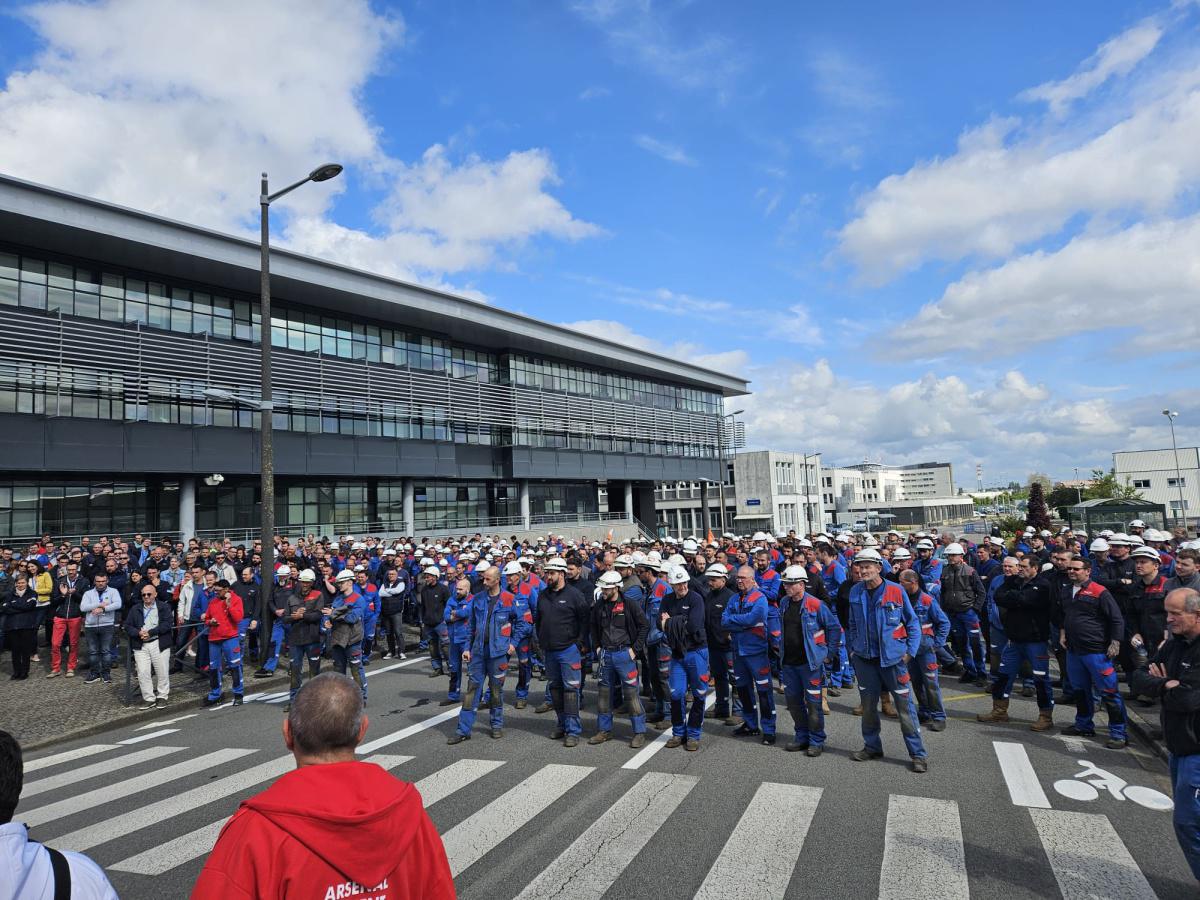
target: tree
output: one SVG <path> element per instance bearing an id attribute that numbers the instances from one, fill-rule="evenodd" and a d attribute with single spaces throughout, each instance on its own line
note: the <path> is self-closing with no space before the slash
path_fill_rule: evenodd
<path id="1" fill-rule="evenodd" d="M 1050 528 L 1050 520 L 1042 485 L 1040 481 L 1032 480 L 1031 484 L 1026 517 L 1026 524 L 1038 531 Z"/>
<path id="2" fill-rule="evenodd" d="M 1142 499 L 1142 493 L 1132 486 L 1129 476 L 1125 476 L 1124 481 L 1119 481 L 1114 468 L 1106 472 L 1100 469 L 1093 469 L 1093 483 L 1084 489 L 1084 499 Z"/>
<path id="3" fill-rule="evenodd" d="M 1065 518 L 1064 508 L 1077 504 L 1079 497 L 1079 493 L 1075 487 L 1068 487 L 1058 482 L 1046 497 L 1046 502 L 1049 508 L 1055 510 L 1060 518 Z"/>
<path id="4" fill-rule="evenodd" d="M 1028 482 L 1031 487 L 1034 483 L 1042 485 L 1043 491 L 1049 491 L 1053 483 L 1047 474 L 1035 472 L 1029 475 Z"/>

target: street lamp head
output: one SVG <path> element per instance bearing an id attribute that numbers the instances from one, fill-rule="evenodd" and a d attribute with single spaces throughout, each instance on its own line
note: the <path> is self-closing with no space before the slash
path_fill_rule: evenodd
<path id="1" fill-rule="evenodd" d="M 336 163 L 327 163 L 315 169 L 311 172 L 309 177 L 311 181 L 318 182 L 326 181 L 336 177 L 343 171 L 343 166 Z"/>

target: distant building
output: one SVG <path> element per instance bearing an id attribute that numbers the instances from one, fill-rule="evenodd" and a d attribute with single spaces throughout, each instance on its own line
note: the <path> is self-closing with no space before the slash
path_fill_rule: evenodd
<path id="1" fill-rule="evenodd" d="M 931 526 L 949 523 L 974 516 L 974 503 L 970 496 L 956 494 L 951 463 L 932 462 L 903 465 L 889 465 L 865 462 L 857 465 L 825 468 L 822 472 L 820 489 L 821 503 L 828 516 L 826 524 L 852 525 L 861 521 L 873 530 L 902 526 Z"/>
<path id="2" fill-rule="evenodd" d="M 1118 481 L 1123 483 L 1127 477 L 1132 487 L 1139 491 L 1143 499 L 1162 504 L 1166 507 L 1169 524 L 1179 524 L 1180 519 L 1194 519 L 1200 506 L 1200 447 L 1179 447 L 1177 471 L 1175 453 L 1170 449 L 1119 451 L 1113 453 L 1113 465 Z"/>
<path id="3" fill-rule="evenodd" d="M 733 515 L 731 531 L 741 534 L 757 531 L 787 532 L 793 530 L 800 534 L 820 530 L 825 520 L 825 511 L 821 497 L 821 455 L 766 450 L 738 453 L 733 462 L 737 514 Z"/>

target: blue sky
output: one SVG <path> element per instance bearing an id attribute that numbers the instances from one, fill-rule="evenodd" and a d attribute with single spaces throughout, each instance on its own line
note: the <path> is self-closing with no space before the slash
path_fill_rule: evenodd
<path id="1" fill-rule="evenodd" d="M 1110 465 L 1112 450 L 1166 445 L 1164 405 L 1180 410 L 1180 439 L 1198 441 L 1196 392 L 1200 237 L 1196 187 L 1200 180 L 1200 5 L 1190 2 L 943 4 L 758 4 L 750 16 L 718 2 L 294 2 L 283 19 L 274 4 L 224 0 L 195 4 L 118 0 L 107 3 L 8 5 L 0 26 L 0 171 L 222 229 L 253 232 L 258 171 L 266 167 L 281 184 L 328 157 L 347 164 L 342 179 L 293 193 L 276 220 L 276 239 L 304 251 L 461 292 L 507 307 L 749 377 L 755 394 L 741 400 L 753 446 L 824 452 L 826 462 L 951 460 L 966 484 L 979 461 L 989 482 Z M 278 51 L 259 61 L 260 32 Z"/>

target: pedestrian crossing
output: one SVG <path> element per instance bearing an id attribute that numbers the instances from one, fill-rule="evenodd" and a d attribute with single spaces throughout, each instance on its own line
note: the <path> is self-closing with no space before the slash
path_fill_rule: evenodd
<path id="1" fill-rule="evenodd" d="M 715 839 L 696 855 L 695 881 L 665 895 L 748 900 L 805 895 L 805 848 L 820 840 L 821 821 L 862 816 L 861 804 L 847 803 L 834 787 L 774 780 L 727 792 L 717 814 L 702 800 L 726 789 L 730 781 L 710 775 L 504 759 L 457 758 L 441 749 L 425 757 L 370 752 L 362 757 L 414 782 L 441 833 L 453 874 L 466 889 L 478 882 L 485 888 L 463 896 L 599 898 L 610 895 L 639 858 L 665 859 L 674 847 L 704 831 Z M 94 744 L 28 761 L 31 773 L 16 815 L 53 847 L 88 852 L 115 877 L 156 879 L 191 863 L 195 872 L 239 802 L 294 767 L 292 755 L 236 747 L 198 754 L 176 743 L 161 745 Z M 964 900 L 972 894 L 973 853 L 990 856 L 992 848 L 964 839 L 965 810 L 958 801 L 893 792 L 886 795 L 886 812 L 862 830 L 855 865 L 877 867 L 869 892 L 888 899 Z M 1047 808 L 1020 808 L 1032 848 L 1017 864 L 1044 867 L 1064 899 L 1113 898 L 1152 900 L 1158 895 L 1107 815 Z M 519 883 L 504 875 L 503 890 L 486 881 L 500 856 L 518 859 Z M 169 794 L 147 792 L 166 784 Z"/>

